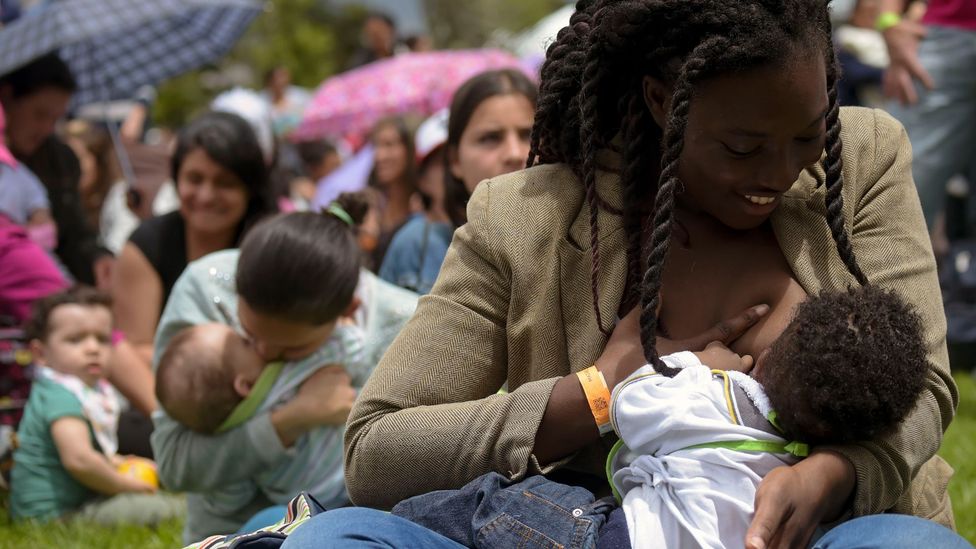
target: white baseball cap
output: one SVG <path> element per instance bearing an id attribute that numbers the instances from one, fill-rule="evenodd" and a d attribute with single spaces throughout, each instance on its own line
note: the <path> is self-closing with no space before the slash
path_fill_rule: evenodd
<path id="1" fill-rule="evenodd" d="M 445 108 L 438 111 L 425 120 L 418 128 L 415 138 L 415 147 L 417 162 L 421 163 L 432 153 L 444 145 L 447 140 L 448 134 L 449 109 Z"/>
<path id="2" fill-rule="evenodd" d="M 226 112 L 240 116 L 249 123 L 262 150 L 266 164 L 270 165 L 273 159 L 275 143 L 272 121 L 272 111 L 270 103 L 259 94 L 251 90 L 237 87 L 219 94 L 211 103 L 211 108 L 215 111 Z"/>

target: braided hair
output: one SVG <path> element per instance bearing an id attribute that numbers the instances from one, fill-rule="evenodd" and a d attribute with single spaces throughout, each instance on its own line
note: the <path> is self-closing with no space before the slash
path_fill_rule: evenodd
<path id="1" fill-rule="evenodd" d="M 646 360 L 667 376 L 677 373 L 662 362 L 655 349 L 660 285 L 672 233 L 675 198 L 681 186 L 678 170 L 690 105 L 696 87 L 707 79 L 727 73 L 784 63 L 799 46 L 822 50 L 825 59 L 829 106 L 826 117 L 827 132 L 823 165 L 826 176 L 826 220 L 842 260 L 853 277 L 862 285 L 868 283 L 856 260 L 843 219 L 841 133 L 836 85 L 840 73 L 831 43 L 828 0 L 579 0 L 569 23 L 550 46 L 541 71 L 541 84 L 527 164 L 565 162 L 582 181 L 589 211 L 592 297 L 598 326 L 604 331 L 599 305 L 599 210 L 622 216 L 627 235 L 627 278 L 625 304 L 640 301 L 641 338 Z M 609 206 L 597 193 L 596 152 L 609 147 L 616 136 L 623 144 L 620 177 L 626 204 L 621 212 Z M 672 84 L 673 91 L 664 132 L 655 125 L 642 96 L 644 75 Z M 650 218 L 650 237 L 646 267 L 641 274 L 643 226 Z M 649 159 L 652 150 L 661 150 L 660 164 Z M 651 216 L 642 210 L 641 204 L 655 204 Z"/>

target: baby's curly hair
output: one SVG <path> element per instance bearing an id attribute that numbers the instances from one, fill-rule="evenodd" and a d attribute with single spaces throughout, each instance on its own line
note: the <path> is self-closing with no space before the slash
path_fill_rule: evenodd
<path id="1" fill-rule="evenodd" d="M 839 292 L 823 292 L 798 306 L 793 320 L 784 333 L 772 346 L 756 376 L 764 387 L 782 428 L 789 437 L 809 443 L 844 443 L 870 439 L 894 429 L 912 410 L 923 387 L 928 366 L 919 315 L 895 293 L 868 285 Z"/>

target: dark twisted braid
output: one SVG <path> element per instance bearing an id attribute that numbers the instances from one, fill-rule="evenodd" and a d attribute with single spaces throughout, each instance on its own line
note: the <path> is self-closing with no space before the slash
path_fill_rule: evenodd
<path id="1" fill-rule="evenodd" d="M 646 197 L 656 195 L 656 181 L 650 166 L 643 160 L 649 150 L 656 146 L 659 139 L 658 132 L 648 131 L 648 128 L 657 128 L 641 96 L 632 95 L 626 106 L 620 109 L 626 113 L 627 122 L 623 134 L 624 142 L 622 180 L 625 203 L 636 205 L 645 203 Z M 627 238 L 627 276 L 626 287 L 629 293 L 625 297 L 623 311 L 629 310 L 640 300 L 640 283 L 642 276 L 641 263 L 642 237 L 645 212 L 636 206 L 624 209 L 623 222 Z M 654 184 L 650 189 L 644 186 Z"/>
<path id="2" fill-rule="evenodd" d="M 531 168 L 536 162 L 546 163 L 555 162 L 558 155 L 555 145 L 560 140 L 552 126 L 559 126 L 560 106 L 578 91 L 581 68 L 585 60 L 586 43 L 592 19 L 591 10 L 596 5 L 596 0 L 579 0 L 576 5 L 576 10 L 570 19 L 569 24 L 558 32 L 556 39 L 547 49 L 546 59 L 540 70 L 541 81 L 534 122 L 530 139 L 530 150 L 526 165 Z"/>
<path id="3" fill-rule="evenodd" d="M 653 229 L 646 269 L 641 286 L 640 335 L 645 358 L 659 373 L 669 376 L 675 375 L 678 371 L 661 361 L 656 350 L 657 310 L 660 299 L 660 288 L 671 239 L 674 214 L 674 200 L 680 184 L 678 169 L 694 84 L 698 81 L 703 70 L 715 51 L 728 47 L 728 41 L 723 37 L 714 37 L 696 47 L 685 62 L 674 85 L 670 114 L 664 134 L 664 152 L 661 162 L 662 167 L 656 196 L 653 221 Z"/>
<path id="4" fill-rule="evenodd" d="M 586 200 L 589 212 L 590 243 L 591 249 L 591 291 L 598 329 L 608 337 L 610 332 L 603 327 L 602 316 L 599 306 L 598 282 L 600 269 L 599 232 L 598 218 L 600 209 L 596 185 L 597 172 L 596 159 L 597 151 L 605 144 L 601 141 L 597 131 L 598 105 L 598 91 L 604 70 L 601 60 L 599 47 L 590 47 L 583 73 L 583 84 L 580 95 L 581 99 L 580 134 L 582 138 L 581 149 L 581 168 Z"/>
<path id="5" fill-rule="evenodd" d="M 830 40 L 830 22 L 825 0 L 580 0 L 569 27 L 563 29 L 548 50 L 530 146 L 529 164 L 565 162 L 582 181 L 590 217 L 593 305 L 602 330 L 598 288 L 600 269 L 598 210 L 622 214 L 627 232 L 627 292 L 623 301 L 633 301 L 635 281 L 640 278 L 642 344 L 649 361 L 661 366 L 654 347 L 657 322 L 655 313 L 672 225 L 675 196 L 681 189 L 678 170 L 685 126 L 695 86 L 714 76 L 782 63 L 803 47 L 821 48 L 827 63 L 830 106 L 826 120 L 827 221 L 838 250 L 848 269 L 861 283 L 867 280 L 858 267 L 843 220 L 840 125 L 836 97 L 836 68 Z M 596 190 L 597 154 L 616 137 L 622 138 L 621 184 L 625 199 L 622 211 L 613 211 Z M 664 139 L 644 105 L 642 80 L 646 75 L 673 86 L 673 95 Z M 655 206 L 647 271 L 640 276 L 642 215 L 650 202 Z M 655 156 L 663 140 L 663 158 Z"/>
<path id="6" fill-rule="evenodd" d="M 858 265 L 845 225 L 843 213 L 843 168 L 841 130 L 836 86 L 839 74 L 832 48 L 828 62 L 828 96 L 829 104 L 826 119 L 826 154 L 823 164 L 826 176 L 826 193 L 825 197 L 827 221 L 839 254 L 849 271 L 861 286 L 868 285 L 868 280 Z"/>

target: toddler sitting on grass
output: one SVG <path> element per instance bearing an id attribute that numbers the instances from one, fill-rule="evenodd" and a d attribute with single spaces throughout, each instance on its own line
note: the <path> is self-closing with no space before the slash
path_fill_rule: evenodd
<path id="1" fill-rule="evenodd" d="M 117 453 L 117 431 L 120 403 L 114 390 L 105 378 L 111 352 L 112 320 L 111 303 L 108 297 L 90 288 L 79 287 L 38 301 L 28 331 L 38 372 L 18 431 L 19 447 L 15 452 L 11 481 L 10 513 L 14 519 L 51 519 L 73 514 L 100 524 L 153 524 L 180 515 L 184 506 L 180 498 L 155 493 L 156 487 L 135 477 L 118 472 L 117 467 L 124 461 Z"/>

